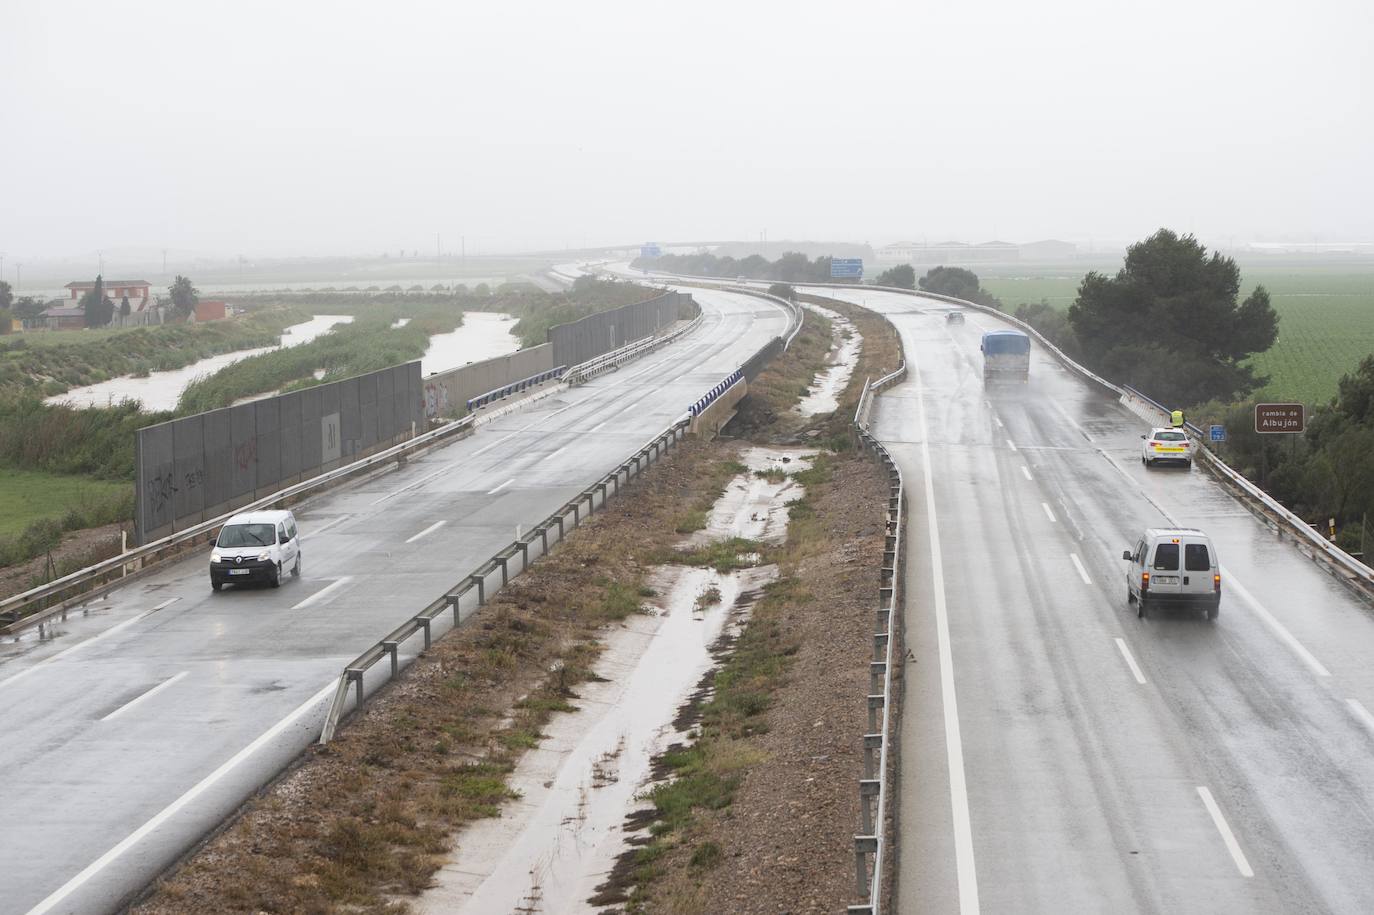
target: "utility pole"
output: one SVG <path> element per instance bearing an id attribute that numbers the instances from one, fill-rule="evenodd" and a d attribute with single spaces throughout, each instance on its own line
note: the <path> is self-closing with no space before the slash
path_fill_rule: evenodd
<path id="1" fill-rule="evenodd" d="M 436 263 L 441 263 L 442 259 L 441 242 L 441 237 L 440 233 L 436 233 Z"/>
<path id="2" fill-rule="evenodd" d="M 465 235 L 460 236 L 460 241 L 461 259 L 463 264 L 465 265 L 466 254 L 465 241 Z"/>
<path id="3" fill-rule="evenodd" d="M 22 263 L 16 263 L 16 278 L 15 293 L 17 294 L 22 285 Z"/>
<path id="4" fill-rule="evenodd" d="M 164 279 L 167 274 L 167 249 L 163 248 L 162 251 L 162 275 Z"/>

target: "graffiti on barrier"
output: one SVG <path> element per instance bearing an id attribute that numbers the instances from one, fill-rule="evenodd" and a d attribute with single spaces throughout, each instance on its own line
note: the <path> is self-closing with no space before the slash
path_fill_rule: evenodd
<path id="1" fill-rule="evenodd" d="M 188 490 L 193 490 L 204 484 L 205 472 L 203 468 L 198 468 L 185 474 L 183 478 L 183 483 Z"/>
<path id="2" fill-rule="evenodd" d="M 169 470 L 148 479 L 147 490 L 149 504 L 154 514 L 159 514 L 169 506 L 178 490 L 174 473 Z"/>
<path id="3" fill-rule="evenodd" d="M 234 448 L 234 458 L 236 466 L 240 471 L 245 471 L 257 460 L 257 438 L 255 436 Z"/>
<path id="4" fill-rule="evenodd" d="M 449 405 L 447 389 L 444 385 L 430 382 L 426 384 L 424 389 L 425 395 L 425 410 L 426 416 L 431 418 L 440 416 L 447 411 Z"/>

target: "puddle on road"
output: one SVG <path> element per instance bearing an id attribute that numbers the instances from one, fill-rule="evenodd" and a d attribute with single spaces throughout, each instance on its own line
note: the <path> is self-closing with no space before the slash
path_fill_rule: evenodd
<path id="1" fill-rule="evenodd" d="M 607 881 L 618 857 L 627 850 L 626 816 L 650 805 L 639 799 L 652 779 L 651 760 L 671 745 L 686 740 L 673 721 L 715 663 L 712 651 L 737 633 L 766 584 L 778 577 L 776 566 L 755 567 L 724 575 L 708 569 L 667 566 L 652 571 L 648 583 L 657 593 L 645 602 L 649 612 L 632 617 L 603 639 L 605 648 L 593 669 L 598 679 L 578 686 L 577 712 L 554 715 L 544 730 L 544 738 L 520 760 L 508 784 L 521 796 L 504 807 L 500 818 L 476 822 L 458 835 L 454 851 L 414 909 L 429 915 L 451 915 L 596 913 L 607 907 L 589 902 Z M 741 455 L 751 473 L 736 477 L 712 511 L 713 537 L 784 538 L 786 518 L 785 503 L 802 495 L 801 487 L 789 479 L 772 482 L 753 476 L 753 469 L 799 471 L 815 452 L 754 448 Z"/>
<path id="2" fill-rule="evenodd" d="M 834 333 L 839 339 L 832 346 L 827 358 L 829 367 L 820 373 L 796 408 L 799 414 L 807 417 L 835 411 L 838 407 L 839 398 L 853 374 L 862 345 L 862 337 L 849 319 L 838 313 L 824 307 L 808 304 L 806 308 L 823 316 L 832 321 Z"/>

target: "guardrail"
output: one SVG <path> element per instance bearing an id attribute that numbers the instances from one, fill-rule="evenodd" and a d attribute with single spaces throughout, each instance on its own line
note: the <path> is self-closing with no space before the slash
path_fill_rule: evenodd
<path id="1" fill-rule="evenodd" d="M 130 564 L 139 565 L 194 544 L 218 532 L 219 527 L 235 514 L 267 508 L 346 478 L 470 430 L 475 418 L 470 416 L 422 434 L 376 454 L 288 487 L 192 527 L 131 550 L 0 602 L 0 624 L 32 623 L 64 610 L 63 595 L 69 597 L 92 590 L 91 585 L 115 584 L 114 579 L 123 578 Z M 58 603 L 34 612 L 24 612 L 30 608 L 51 601 Z"/>
<path id="2" fill-rule="evenodd" d="M 736 384 L 745 380 L 743 372 L 737 370 L 713 388 L 704 396 L 690 406 L 688 412 L 694 417 L 699 415 L 716 400 L 727 392 Z"/>
<path id="3" fill-rule="evenodd" d="M 557 366 L 552 369 L 528 377 L 492 390 L 466 401 L 466 409 L 470 412 L 487 404 L 552 379 L 560 378 L 567 370 L 567 366 Z"/>
<path id="4" fill-rule="evenodd" d="M 568 370 L 564 378 L 565 382 L 571 385 L 579 384 L 612 370 L 627 362 L 637 358 L 697 329 L 704 318 L 704 314 L 699 314 L 685 326 L 660 336 L 650 337 L 636 341 L 575 366 Z"/>
<path id="5" fill-rule="evenodd" d="M 907 375 L 904 361 L 897 370 L 871 384 L 867 380 L 853 421 L 860 443 L 887 467 L 890 485 L 882 569 L 880 573 L 880 599 L 887 604 L 877 610 L 868 698 L 868 732 L 863 735 L 864 773 L 859 785 L 861 817 L 859 833 L 854 836 L 856 894 L 867 901 L 846 908 L 851 915 L 880 915 L 887 845 L 886 820 L 890 782 L 888 777 L 892 714 L 892 685 L 894 617 L 898 609 L 901 578 L 904 491 L 901 472 L 888 450 L 869 432 L 868 415 L 874 394 L 901 381 Z"/>

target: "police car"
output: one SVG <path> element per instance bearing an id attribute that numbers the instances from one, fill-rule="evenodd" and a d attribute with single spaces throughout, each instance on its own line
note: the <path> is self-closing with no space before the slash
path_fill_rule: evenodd
<path id="1" fill-rule="evenodd" d="M 1193 455 L 1193 445 L 1183 430 L 1176 428 L 1155 428 L 1147 435 L 1142 435 L 1142 450 L 1141 459 L 1143 464 L 1148 467 L 1163 462 L 1172 462 L 1181 463 L 1186 466 L 1191 466 Z"/>

